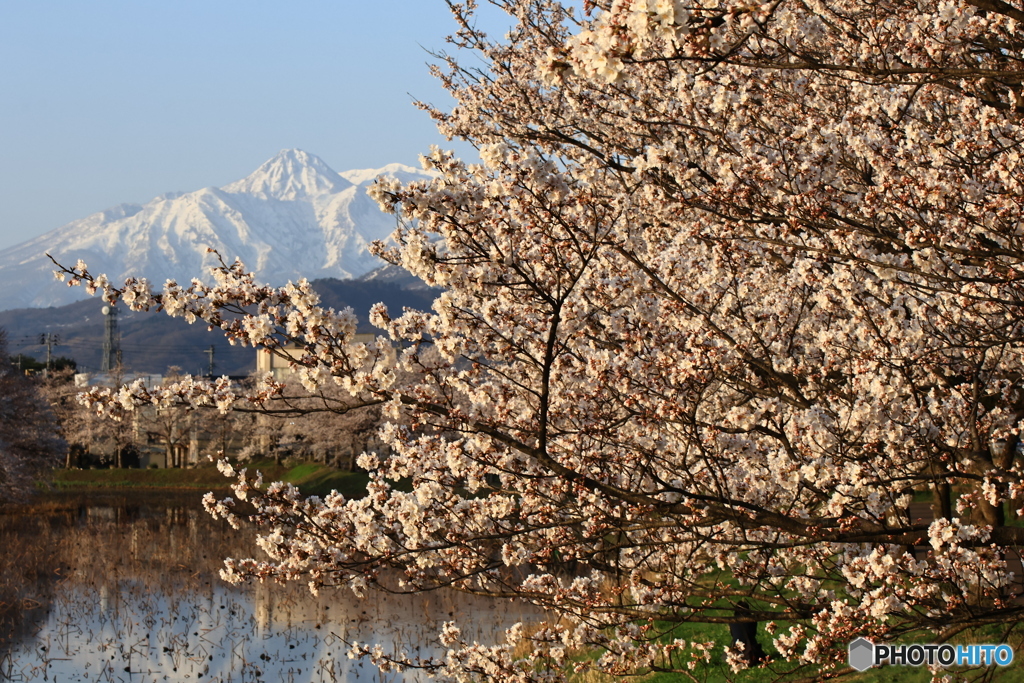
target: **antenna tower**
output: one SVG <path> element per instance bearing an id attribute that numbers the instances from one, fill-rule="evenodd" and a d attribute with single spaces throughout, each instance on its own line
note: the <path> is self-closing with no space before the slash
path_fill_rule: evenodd
<path id="1" fill-rule="evenodd" d="M 212 379 L 214 375 L 214 371 L 215 365 L 214 360 L 215 348 L 212 344 L 204 353 L 208 355 L 209 359 L 209 365 L 208 376 Z"/>
<path id="2" fill-rule="evenodd" d="M 101 372 L 109 372 L 118 367 L 121 361 L 120 338 L 117 322 L 117 308 L 111 305 L 106 305 L 102 308 L 102 312 L 105 317 L 105 329 L 101 362 Z"/>

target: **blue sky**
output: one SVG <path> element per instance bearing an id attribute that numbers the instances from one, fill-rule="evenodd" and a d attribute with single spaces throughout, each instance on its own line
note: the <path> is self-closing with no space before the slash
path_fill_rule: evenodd
<path id="1" fill-rule="evenodd" d="M 444 142 L 428 116 L 411 105 L 414 98 L 446 105 L 450 100 L 428 74 L 426 49 L 442 50 L 454 25 L 442 0 L 355 0 L 267 2 L 259 0 L 135 0 L 79 2 L 48 0 L 0 1 L 0 250 L 122 201 L 142 203 L 163 192 L 193 190 L 242 178 L 282 148 L 297 147 L 318 155 L 336 170 L 376 167 L 396 161 L 411 164 L 434 143 L 469 151 Z"/>

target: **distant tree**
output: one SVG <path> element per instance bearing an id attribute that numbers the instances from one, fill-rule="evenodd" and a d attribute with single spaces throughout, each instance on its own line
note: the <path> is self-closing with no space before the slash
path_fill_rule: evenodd
<path id="1" fill-rule="evenodd" d="M 63 467 L 68 468 L 79 466 L 86 460 L 98 438 L 99 427 L 110 424 L 110 420 L 102 420 L 78 401 L 81 389 L 74 384 L 74 372 L 68 368 L 50 374 L 43 384 L 43 392 L 60 427 L 60 432 L 68 446 Z"/>
<path id="2" fill-rule="evenodd" d="M 351 471 L 356 470 L 356 459 L 367 447 L 380 447 L 375 437 L 382 416 L 378 405 L 365 406 L 338 386 L 324 385 L 311 394 L 304 391 L 298 381 L 285 381 L 281 386 L 281 392 L 272 405 L 249 409 L 237 408 L 226 415 L 235 421 L 238 429 L 244 434 L 244 445 L 240 452 L 240 459 L 271 458 L 279 462 L 285 457 L 306 461 L 318 462 Z"/>
<path id="3" fill-rule="evenodd" d="M 119 467 L 125 466 L 125 456 L 134 453 L 137 448 L 137 426 L 143 415 L 141 411 L 122 421 L 110 421 L 84 405 L 78 399 L 81 389 L 74 384 L 74 371 L 71 367 L 51 372 L 48 377 L 42 380 L 41 388 L 60 426 L 60 432 L 68 445 L 64 463 L 65 467 L 104 465 Z"/>
<path id="4" fill-rule="evenodd" d="M 340 387 L 329 384 L 320 387 L 314 395 L 303 394 L 302 387 L 296 382 L 286 388 L 286 393 L 294 397 L 288 402 L 298 412 L 280 417 L 278 448 L 301 460 L 319 462 L 351 471 L 356 470 L 356 460 L 373 440 L 381 419 L 380 406 L 362 406 Z"/>
<path id="5" fill-rule="evenodd" d="M 243 462 L 268 458 L 272 458 L 276 461 L 280 461 L 281 453 L 279 446 L 281 438 L 282 417 L 267 415 L 257 411 L 249 411 L 236 414 L 237 424 L 243 433 L 242 444 L 237 456 L 238 460 Z"/>
<path id="6" fill-rule="evenodd" d="M 59 424 L 36 383 L 14 369 L 7 354 L 6 332 L 0 329 L 0 389 L 0 503 L 23 499 L 32 488 L 35 481 L 48 469 L 59 465 L 67 447 L 66 443 L 59 435 Z"/>
<path id="7" fill-rule="evenodd" d="M 11 364 L 21 370 L 40 372 L 47 369 L 47 365 L 45 361 L 40 361 L 30 356 L 23 354 L 18 354 L 11 357 Z M 76 360 L 61 356 L 51 359 L 49 369 L 52 371 L 59 371 L 67 369 L 73 371 L 77 368 Z"/>
<path id="8" fill-rule="evenodd" d="M 165 451 L 165 465 L 169 468 L 180 468 L 186 466 L 191 442 L 200 419 L 195 407 L 171 400 L 157 403 L 143 413 L 142 429 L 155 433 L 163 444 Z M 172 386 L 184 377 L 179 367 L 171 366 L 163 377 L 165 385 Z"/>
<path id="9" fill-rule="evenodd" d="M 237 453 L 243 446 L 245 441 L 249 438 L 248 423 L 242 414 L 234 410 L 223 412 L 208 408 L 196 414 L 196 428 L 205 441 L 208 455 Z"/>

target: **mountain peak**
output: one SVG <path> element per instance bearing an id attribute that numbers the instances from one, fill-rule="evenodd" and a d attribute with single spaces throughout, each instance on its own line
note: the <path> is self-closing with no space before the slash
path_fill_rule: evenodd
<path id="1" fill-rule="evenodd" d="M 332 169 L 319 157 L 297 149 L 284 149 L 245 178 L 221 188 L 229 193 L 242 193 L 270 199 L 294 200 L 319 195 L 339 192 L 351 186 L 349 182 Z"/>
<path id="2" fill-rule="evenodd" d="M 222 188 L 204 188 L 195 192 L 163 194 L 143 205 L 122 205 L 92 214 L 9 249 L 0 250 L 0 287 L 5 293 L 0 309 L 63 304 L 85 296 L 83 288 L 69 288 L 52 277 L 53 267 L 47 252 L 67 264 L 83 258 L 94 273 L 104 272 L 114 281 L 143 276 L 158 284 L 170 278 L 185 283 L 193 277 L 205 278 L 217 260 L 207 252 L 212 247 L 228 260 L 238 257 L 264 281 L 276 286 L 305 277 L 310 279 L 359 277 L 382 264 L 368 249 L 372 241 L 386 239 L 395 226 L 394 217 L 382 212 L 367 191 L 367 185 L 378 175 L 388 175 L 404 182 L 429 178 L 429 174 L 399 165 L 337 173 L 316 156 L 299 150 L 285 149 L 247 177 Z"/>

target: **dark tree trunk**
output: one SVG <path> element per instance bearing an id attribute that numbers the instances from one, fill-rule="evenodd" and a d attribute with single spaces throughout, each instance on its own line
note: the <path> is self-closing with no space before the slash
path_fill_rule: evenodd
<path id="1" fill-rule="evenodd" d="M 758 625 L 757 621 L 741 621 L 730 624 L 730 634 L 734 646 L 738 641 L 744 644 L 744 656 L 749 664 L 755 665 L 766 659 L 766 654 L 756 638 Z M 749 615 L 749 610 L 746 602 L 739 601 L 733 615 L 739 618 Z"/>

